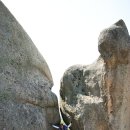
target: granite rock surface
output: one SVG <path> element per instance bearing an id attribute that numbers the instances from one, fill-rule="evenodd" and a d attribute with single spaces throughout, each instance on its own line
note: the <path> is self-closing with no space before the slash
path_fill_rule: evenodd
<path id="1" fill-rule="evenodd" d="M 57 123 L 60 119 L 58 107 L 58 103 L 57 98 L 55 94 L 50 91 L 53 85 L 53 81 L 50 70 L 45 60 L 39 52 L 28 35 L 6 7 L 4 5 L 0 0 L 0 130 L 53 130 L 49 123 Z"/>
<path id="2" fill-rule="evenodd" d="M 72 121 L 72 125 L 71 130 L 130 130 L 130 85 L 129 87 L 130 81 L 129 79 L 130 75 L 130 37 L 126 26 L 123 20 L 120 20 L 114 24 L 100 33 L 98 41 L 98 47 L 100 55 L 97 61 L 90 65 L 76 65 L 72 66 L 66 70 L 61 80 L 60 93 L 61 98 L 60 105 L 63 117 L 66 122 L 69 122 L 70 117 Z"/>

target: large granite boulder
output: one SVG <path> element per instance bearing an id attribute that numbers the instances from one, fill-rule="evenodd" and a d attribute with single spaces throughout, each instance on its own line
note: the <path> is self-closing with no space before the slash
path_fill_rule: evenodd
<path id="1" fill-rule="evenodd" d="M 87 66 L 77 65 L 71 67 L 66 70 L 61 80 L 60 94 L 61 98 L 60 105 L 63 117 L 66 122 L 69 122 L 71 116 L 72 124 L 72 130 L 130 130 L 130 86 L 129 88 L 130 80 L 129 81 L 130 73 L 130 37 L 127 29 L 125 24 L 123 20 L 119 20 L 119 21 L 110 27 L 102 31 L 100 34 L 98 42 L 98 46 L 100 54 L 101 54 L 96 62 L 92 64 Z"/>
<path id="2" fill-rule="evenodd" d="M 60 118 L 58 108 L 58 104 L 56 95 L 51 92 L 51 90 L 53 83 L 52 77 L 50 71 L 46 62 L 37 49 L 27 34 L 8 10 L 0 0 L 0 130 L 53 130 L 49 123 L 55 123 L 59 122 Z"/>

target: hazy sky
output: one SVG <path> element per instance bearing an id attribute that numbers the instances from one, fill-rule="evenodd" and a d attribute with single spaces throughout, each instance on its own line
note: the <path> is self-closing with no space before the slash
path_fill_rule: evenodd
<path id="1" fill-rule="evenodd" d="M 58 89 L 60 85 L 60 80 L 63 74 L 67 68 L 75 64 L 85 64 L 87 65 L 93 62 L 97 59 L 99 55 L 97 46 L 98 44 L 98 38 L 99 34 L 104 28 L 108 27 L 120 19 L 124 19 L 129 31 L 130 27 L 130 0 L 2 0 L 3 2 L 8 8 L 23 27 L 31 38 L 43 56 L 46 60 L 48 64 L 52 74 L 54 82 L 54 91 L 58 94 Z"/>

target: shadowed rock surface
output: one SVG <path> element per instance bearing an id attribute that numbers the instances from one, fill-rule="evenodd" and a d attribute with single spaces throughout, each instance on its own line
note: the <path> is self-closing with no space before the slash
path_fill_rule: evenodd
<path id="1" fill-rule="evenodd" d="M 57 98 L 51 91 L 52 85 L 53 87 L 53 82 L 52 77 L 50 71 L 46 62 L 37 49 L 30 38 L 12 15 L 0 0 L 0 130 L 54 130 L 50 127 L 49 123 L 56 123 L 60 121 L 59 115 Z"/>
<path id="2" fill-rule="evenodd" d="M 72 119 L 72 130 L 130 130 L 130 86 L 129 88 L 130 80 L 129 81 L 130 73 L 130 62 L 129 64 L 130 56 L 130 39 L 127 28 L 123 20 L 119 20 L 119 21 L 110 27 L 102 31 L 100 34 L 98 42 L 98 48 L 101 55 L 96 62 L 90 65 L 86 66 L 76 65 L 69 68 L 65 72 L 61 81 L 61 86 L 60 91 L 61 101 L 60 103 L 63 117 L 66 122 L 69 122 L 69 117 L 73 118 Z"/>

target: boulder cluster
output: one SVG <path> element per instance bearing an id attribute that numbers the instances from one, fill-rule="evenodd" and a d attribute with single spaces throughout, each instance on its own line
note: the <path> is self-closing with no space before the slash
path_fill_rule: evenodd
<path id="1" fill-rule="evenodd" d="M 100 33 L 98 41 L 98 48 L 100 55 L 96 62 L 90 65 L 76 65 L 72 66 L 66 70 L 61 80 L 60 87 L 60 106 L 58 104 L 57 96 L 50 90 L 53 86 L 53 79 L 49 68 L 45 60 L 39 52 L 28 35 L 10 12 L 0 0 L 0 130 L 54 130 L 50 124 L 55 124 L 60 122 L 59 108 L 60 107 L 63 120 L 68 124 L 68 123 L 72 122 L 71 130 L 130 130 L 130 37 L 126 26 L 123 20 L 120 20 Z"/>

